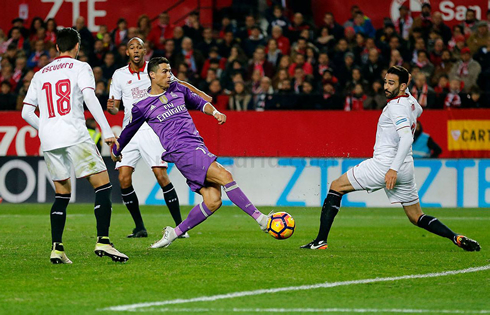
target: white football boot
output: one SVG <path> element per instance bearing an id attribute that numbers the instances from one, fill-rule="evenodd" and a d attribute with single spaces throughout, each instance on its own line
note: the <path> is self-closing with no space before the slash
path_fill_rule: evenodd
<path id="1" fill-rule="evenodd" d="M 100 243 L 101 238 L 98 238 L 97 241 L 94 252 L 97 256 L 101 257 L 106 256 L 110 257 L 113 261 L 118 262 L 125 262 L 129 259 L 128 256 L 120 252 L 116 249 L 112 243 Z"/>
<path id="2" fill-rule="evenodd" d="M 66 255 L 64 251 L 63 244 L 61 243 L 53 243 L 52 251 L 51 252 L 50 259 L 53 264 L 72 264 L 72 262 Z"/>
<path id="3" fill-rule="evenodd" d="M 167 226 L 164 230 L 162 239 L 161 239 L 150 246 L 150 248 L 165 248 L 169 246 L 177 237 L 177 236 L 173 227 Z"/>

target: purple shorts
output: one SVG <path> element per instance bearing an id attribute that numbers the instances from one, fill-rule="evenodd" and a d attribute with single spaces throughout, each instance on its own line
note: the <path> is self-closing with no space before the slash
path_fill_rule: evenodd
<path id="1" fill-rule="evenodd" d="M 164 157 L 165 161 L 173 163 L 187 180 L 188 185 L 192 191 L 197 192 L 202 188 L 205 187 L 205 182 L 208 169 L 213 162 L 217 160 L 217 156 L 209 152 L 209 151 L 205 145 L 196 146 L 192 146 L 184 148 L 181 148 L 177 151 L 166 154 L 164 152 Z"/>

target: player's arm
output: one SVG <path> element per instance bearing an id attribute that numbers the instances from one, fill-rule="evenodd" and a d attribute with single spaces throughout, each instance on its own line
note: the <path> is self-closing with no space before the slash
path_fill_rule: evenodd
<path id="1" fill-rule="evenodd" d="M 24 120 L 37 130 L 39 130 L 39 117 L 35 113 L 38 104 L 37 101 L 37 96 L 35 76 L 32 80 L 27 93 L 24 99 L 23 104 L 24 104 L 21 115 Z"/>
<path id="2" fill-rule="evenodd" d="M 176 83 L 177 82 L 180 84 L 185 86 L 198 95 L 206 101 L 208 102 L 212 102 L 212 97 L 197 88 L 191 84 L 187 82 L 176 79 Z"/>
<path id="3" fill-rule="evenodd" d="M 395 126 L 397 133 L 399 137 L 399 142 L 397 152 L 395 157 L 390 167 L 390 169 L 385 176 L 385 181 L 387 189 L 393 189 L 395 185 L 397 177 L 397 173 L 404 161 L 410 150 L 411 146 L 413 142 L 413 137 L 411 129 L 410 122 L 408 115 L 404 110 L 403 106 L 392 106 L 389 110 L 390 112 L 388 113 Z"/>
<path id="4" fill-rule="evenodd" d="M 194 92 L 192 92 L 189 88 L 185 87 L 183 90 L 184 94 L 185 102 L 187 108 L 195 109 L 199 110 L 208 115 L 212 115 L 213 117 L 217 119 L 219 124 L 224 124 L 226 121 L 226 116 L 220 112 L 209 102 L 205 100 L 198 95 Z"/>
<path id="5" fill-rule="evenodd" d="M 105 143 L 109 145 L 113 145 L 115 143 L 116 139 L 108 122 L 105 116 L 100 103 L 96 96 L 94 90 L 87 88 L 82 91 L 84 101 L 87 107 L 96 121 L 100 127 Z"/>
<path id="6" fill-rule="evenodd" d="M 111 157 L 113 161 L 120 161 L 122 156 L 121 153 L 125 146 L 129 143 L 132 138 L 143 124 L 146 119 L 142 112 L 141 112 L 137 106 L 133 106 L 132 110 L 132 114 L 130 123 L 124 128 L 120 135 L 115 144 L 111 149 Z"/>
<path id="7" fill-rule="evenodd" d="M 218 111 L 211 103 L 207 102 L 204 106 L 203 108 L 203 112 L 208 115 L 212 115 L 215 119 L 217 119 L 219 124 L 223 124 L 225 123 L 227 118 L 226 115 Z"/>
<path id="8" fill-rule="evenodd" d="M 120 86 L 116 77 L 116 72 L 112 77 L 111 81 L 109 95 L 110 96 L 107 102 L 107 110 L 110 114 L 115 115 L 119 112 L 122 96 L 122 90 Z"/>

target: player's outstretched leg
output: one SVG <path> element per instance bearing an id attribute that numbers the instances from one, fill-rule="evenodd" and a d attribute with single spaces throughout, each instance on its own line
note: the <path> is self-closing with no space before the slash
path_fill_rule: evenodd
<path id="1" fill-rule="evenodd" d="M 417 226 L 437 235 L 450 239 L 454 244 L 463 249 L 467 251 L 480 251 L 480 246 L 478 242 L 474 240 L 470 239 L 463 235 L 459 235 L 455 233 L 449 228 L 437 219 L 437 218 L 424 214 L 423 213 L 419 203 L 411 205 L 402 205 L 410 221 Z"/>
<path id="2" fill-rule="evenodd" d="M 154 167 L 153 171 L 158 182 L 162 190 L 165 202 L 174 221 L 176 226 L 182 222 L 179 199 L 175 189 L 168 176 L 167 168 Z M 187 238 L 190 236 L 186 233 L 185 233 L 178 237 L 183 238 Z"/>
<path id="3" fill-rule="evenodd" d="M 121 187 L 121 195 L 124 203 L 131 215 L 135 224 L 135 228 L 133 229 L 132 233 L 127 236 L 129 238 L 139 238 L 148 236 L 146 229 L 144 225 L 139 206 L 138 198 L 136 194 L 132 185 L 132 181 L 131 176 L 132 176 L 133 168 L 128 166 L 122 166 L 118 168 L 119 172 L 119 179 Z"/>
<path id="4" fill-rule="evenodd" d="M 71 264 L 72 262 L 66 255 L 64 251 L 64 247 L 62 243 L 62 237 L 66 221 L 66 210 L 71 197 L 71 184 L 69 179 L 67 180 L 54 182 L 56 192 L 55 199 L 51 209 L 50 216 L 52 243 L 52 249 L 50 259 L 53 264 Z"/>
<path id="5" fill-rule="evenodd" d="M 216 183 L 223 186 L 226 193 L 229 198 L 233 203 L 250 216 L 259 224 L 261 230 L 267 233 L 267 224 L 269 216 L 265 215 L 259 211 L 247 197 L 234 180 L 232 174 L 217 162 L 213 162 L 208 169 L 206 180 L 213 183 Z"/>
<path id="6" fill-rule="evenodd" d="M 221 186 L 217 184 L 211 184 L 207 187 L 204 187 L 199 191 L 203 197 L 203 202 L 193 207 L 186 219 L 179 224 L 175 229 L 167 226 L 164 230 L 162 239 L 151 245 L 151 248 L 164 248 L 169 246 L 174 240 L 201 223 L 214 213 L 221 205 Z"/>
<path id="7" fill-rule="evenodd" d="M 338 213 L 340 209 L 340 206 L 343 195 L 355 190 L 348 178 L 346 172 L 342 176 L 332 182 L 331 186 L 323 205 L 320 220 L 320 228 L 317 237 L 311 242 L 300 247 L 304 249 L 328 249 L 327 240 L 328 236 L 335 217 Z"/>

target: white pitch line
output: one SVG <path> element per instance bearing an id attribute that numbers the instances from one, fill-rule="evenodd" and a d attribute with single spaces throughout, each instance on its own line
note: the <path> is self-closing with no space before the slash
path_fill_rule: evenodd
<path id="1" fill-rule="evenodd" d="M 233 313 L 231 312 L 239 313 L 243 312 L 250 313 L 392 313 L 425 314 L 429 313 L 438 314 L 490 314 L 490 310 L 441 310 L 419 309 L 370 309 L 338 308 L 327 308 L 323 309 L 307 308 L 293 308 L 289 309 L 283 308 L 235 308 L 231 309 L 215 308 L 145 308 L 147 309 L 135 310 L 131 310 L 134 312 L 160 312 L 198 313 L 202 312 L 223 313 Z"/>
<path id="2" fill-rule="evenodd" d="M 137 309 L 155 306 L 169 305 L 184 304 L 196 302 L 207 302 L 219 300 L 258 295 L 282 292 L 293 291 L 309 290 L 321 288 L 327 288 L 351 285 L 393 281 L 412 279 L 430 278 L 469 273 L 487 270 L 490 270 L 490 265 L 469 268 L 465 269 L 425 274 L 398 276 L 400 277 L 390 277 L 334 282 L 330 283 L 329 282 L 310 285 L 294 286 L 278 288 L 236 292 L 209 296 L 205 296 L 187 299 L 179 299 L 142 303 L 124 305 L 108 307 L 100 310 L 105 311 L 133 311 Z"/>

